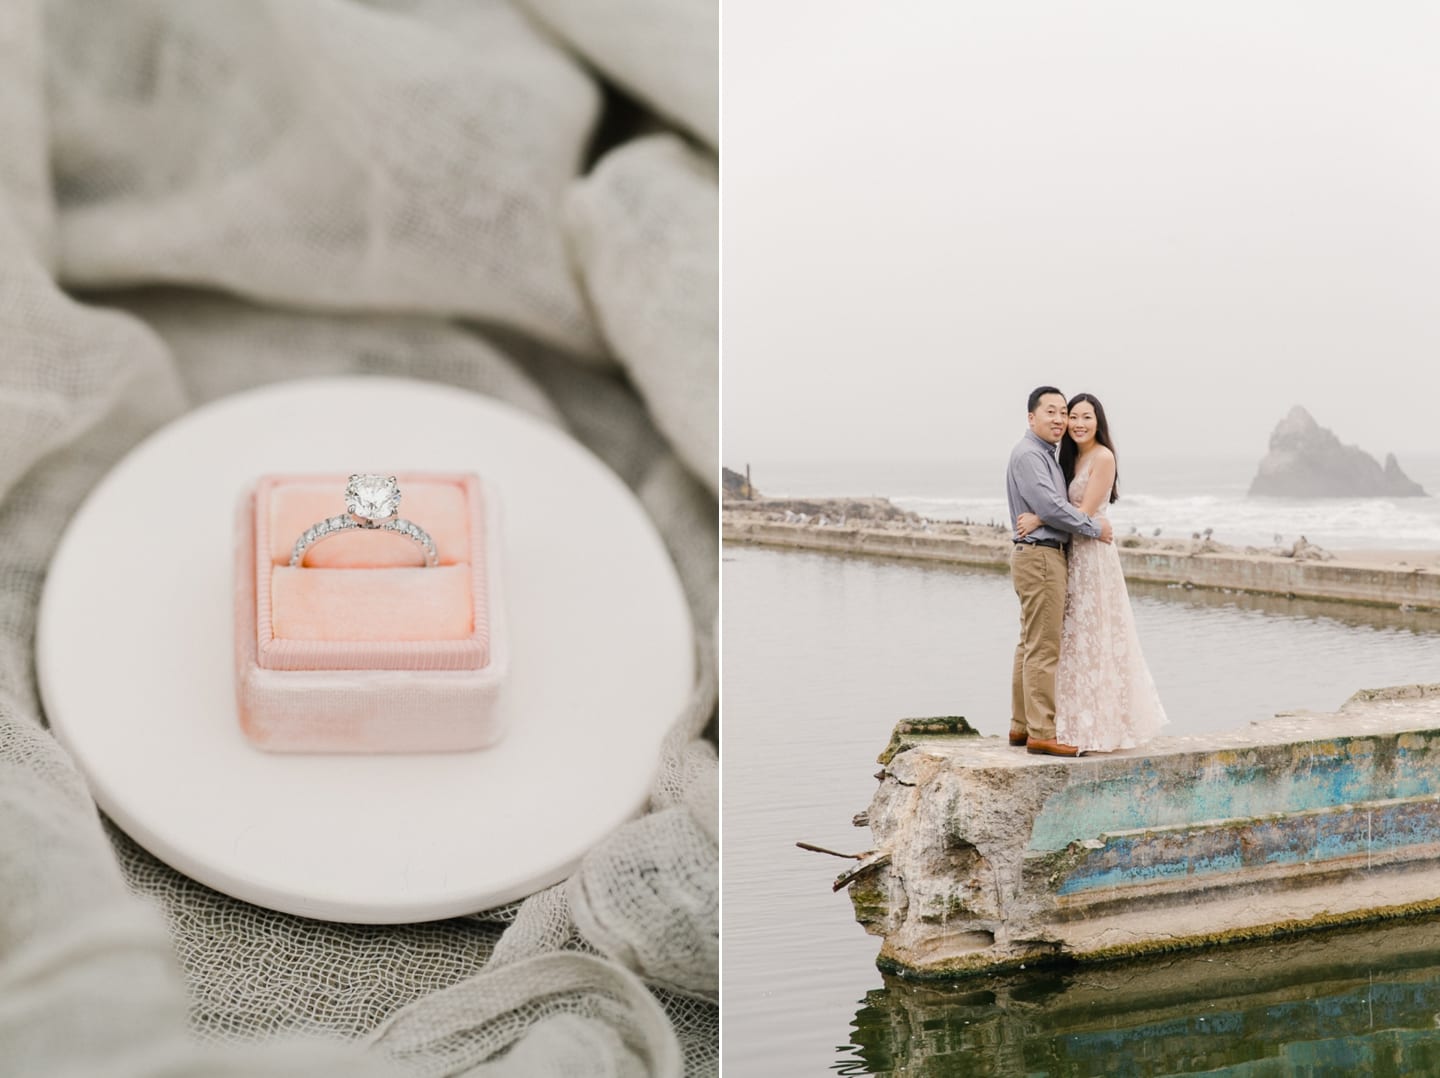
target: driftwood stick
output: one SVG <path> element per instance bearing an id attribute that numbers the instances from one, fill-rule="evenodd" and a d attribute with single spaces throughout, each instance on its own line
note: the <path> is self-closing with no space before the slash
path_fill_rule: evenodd
<path id="1" fill-rule="evenodd" d="M 860 860 L 866 855 L 862 854 L 846 854 L 803 842 L 796 842 L 797 847 L 808 851 L 826 854 L 847 859 Z"/>

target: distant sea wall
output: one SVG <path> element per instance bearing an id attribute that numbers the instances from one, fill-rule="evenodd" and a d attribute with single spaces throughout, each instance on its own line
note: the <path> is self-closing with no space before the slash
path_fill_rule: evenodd
<path id="1" fill-rule="evenodd" d="M 1123 538 L 1118 551 L 1126 579 L 1180 586 L 1348 602 L 1377 606 L 1440 610 L 1440 573 L 1348 564 L 1337 561 L 1305 560 L 1211 548 L 1216 544 L 1200 543 L 1191 551 L 1127 545 Z M 908 527 L 839 527 L 745 519 L 727 514 L 721 527 L 724 541 L 855 555 L 923 560 L 1007 570 L 1011 545 L 1003 536 L 930 532 Z"/>

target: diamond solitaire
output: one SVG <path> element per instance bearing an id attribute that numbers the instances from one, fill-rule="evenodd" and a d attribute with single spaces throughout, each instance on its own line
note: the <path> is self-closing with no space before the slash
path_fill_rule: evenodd
<path id="1" fill-rule="evenodd" d="M 351 515 L 362 521 L 380 522 L 398 513 L 401 496 L 395 476 L 384 477 L 370 474 L 351 475 L 345 494 L 347 508 Z"/>
<path id="2" fill-rule="evenodd" d="M 431 536 L 416 524 L 398 517 L 401 493 L 395 476 L 356 473 L 350 476 L 343 495 L 348 515 L 331 517 L 311 525 L 296 539 L 289 565 L 302 568 L 306 552 L 316 543 L 334 534 L 355 529 L 391 531 L 417 543 L 423 554 L 425 567 L 438 565 L 438 554 Z"/>

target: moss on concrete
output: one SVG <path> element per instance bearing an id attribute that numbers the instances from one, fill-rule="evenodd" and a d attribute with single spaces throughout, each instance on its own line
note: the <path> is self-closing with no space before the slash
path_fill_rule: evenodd
<path id="1" fill-rule="evenodd" d="M 1440 684 L 1430 683 L 1416 683 L 1407 685 L 1357 690 L 1348 698 L 1342 708 L 1359 703 L 1419 699 L 1440 695 Z"/>
<path id="2" fill-rule="evenodd" d="M 941 717 L 903 719 L 896 723 L 889 742 L 877 758 L 878 764 L 887 765 L 899 753 L 913 747 L 921 741 L 932 741 L 940 738 L 961 737 L 976 737 L 980 734 L 962 716 L 945 716 Z"/>
<path id="3" fill-rule="evenodd" d="M 886 891 L 871 877 L 863 877 L 854 881 L 849 886 L 848 891 L 857 922 L 863 925 L 882 922 L 889 913 L 889 901 Z"/>

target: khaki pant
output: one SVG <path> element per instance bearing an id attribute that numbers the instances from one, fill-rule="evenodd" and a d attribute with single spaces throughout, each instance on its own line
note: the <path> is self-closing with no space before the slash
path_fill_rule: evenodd
<path id="1" fill-rule="evenodd" d="M 1063 550 L 1039 545 L 1016 544 L 1012 549 L 1011 566 L 1012 581 L 1020 603 L 1021 635 L 1015 654 L 1012 677 L 1012 731 L 1026 730 L 1030 738 L 1051 740 L 1055 735 L 1055 676 L 1060 646 L 1067 578 L 1066 558 Z"/>

